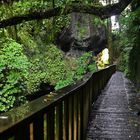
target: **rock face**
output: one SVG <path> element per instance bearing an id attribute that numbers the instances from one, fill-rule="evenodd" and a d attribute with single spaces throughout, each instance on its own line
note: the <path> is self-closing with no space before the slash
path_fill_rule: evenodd
<path id="1" fill-rule="evenodd" d="M 63 29 L 61 33 L 58 33 L 56 39 L 55 40 L 57 45 L 62 51 L 67 52 L 69 51 L 73 44 L 74 40 L 73 33 L 72 35 L 71 25 L 67 28 Z"/>
<path id="2" fill-rule="evenodd" d="M 64 28 L 60 34 L 59 33 L 56 40 L 57 45 L 61 48 L 59 49 L 63 50 L 67 55 L 71 55 L 80 56 L 83 52 L 88 51 L 93 51 L 95 55 L 96 55 L 101 52 L 105 47 L 106 49 L 107 41 L 107 37 L 106 30 L 105 26 L 95 26 L 93 22 L 92 21 L 93 16 L 87 14 L 77 13 L 72 13 L 71 16 L 71 23 L 69 27 L 65 29 Z"/>
<path id="3" fill-rule="evenodd" d="M 107 40 L 106 27 L 104 26 L 99 27 L 95 28 L 96 31 L 95 34 L 93 30 L 93 34 L 90 38 L 90 48 L 95 52 L 95 56 L 96 55 L 101 52 L 101 51 L 107 47 Z"/>

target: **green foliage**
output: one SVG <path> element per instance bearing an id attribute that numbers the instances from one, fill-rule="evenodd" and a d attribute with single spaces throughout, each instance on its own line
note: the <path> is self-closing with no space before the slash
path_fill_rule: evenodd
<path id="1" fill-rule="evenodd" d="M 95 72 L 96 70 L 95 66 L 96 67 L 95 61 L 94 63 L 92 56 L 92 52 L 86 52 L 88 53 L 84 53 L 78 60 L 78 66 L 76 71 L 76 75 L 79 77 L 76 79 L 80 79 L 80 77 L 81 77 L 86 73 L 89 71 L 91 71 Z"/>
<path id="2" fill-rule="evenodd" d="M 94 23 L 92 24 L 98 27 L 99 26 L 106 26 L 107 22 L 106 24 L 107 21 L 106 20 L 102 20 L 98 17 L 97 16 L 93 16 L 92 22 Z"/>
<path id="3" fill-rule="evenodd" d="M 78 32 L 77 38 L 78 40 L 82 40 L 89 32 L 89 29 L 86 27 L 82 26 L 80 27 L 81 26 L 77 27 L 78 29 L 77 33 Z M 79 22 L 79 24 L 80 24 L 80 23 Z"/>
<path id="4" fill-rule="evenodd" d="M 66 60 L 62 51 L 58 49 L 55 45 L 51 44 L 46 46 L 45 47 L 44 52 L 42 52 L 42 57 L 39 55 L 34 56 L 35 59 L 31 60 L 31 66 L 29 72 L 29 76 L 27 82 L 27 92 L 30 94 L 39 90 L 41 82 L 42 83 L 48 83 L 55 86 L 55 89 L 58 89 L 69 84 L 73 82 L 72 76 L 73 78 L 73 72 L 69 66 Z"/>
<path id="5" fill-rule="evenodd" d="M 64 60 L 64 56 L 62 52 L 57 48 L 55 48 L 57 47 L 53 45 L 49 45 L 48 47 L 47 45 L 46 59 L 45 57 L 47 72 L 47 78 L 50 83 L 50 84 L 54 85 L 59 81 L 63 79 L 69 75 L 67 74 L 69 69 L 68 68 L 67 64 L 66 66 L 66 61 Z"/>
<path id="6" fill-rule="evenodd" d="M 132 47 L 137 43 L 139 43 L 139 37 L 136 35 L 139 33 L 140 29 L 139 20 L 140 22 L 139 12 L 140 14 L 140 8 L 136 9 L 136 10 L 132 12 L 130 11 L 126 11 L 128 12 L 124 14 L 127 14 L 123 16 L 125 17 L 121 17 L 122 33 L 121 32 L 120 37 L 124 37 L 122 41 L 121 39 L 121 45 L 124 45 L 124 43 L 126 47 Z"/>
<path id="7" fill-rule="evenodd" d="M 121 55 L 119 65 L 119 70 L 123 71 L 125 74 L 125 75 L 129 76 L 129 68 L 128 70 L 129 66 L 129 62 L 130 52 L 132 48 L 124 48 L 121 53 Z"/>
<path id="8" fill-rule="evenodd" d="M 58 83 L 56 85 L 55 89 L 57 90 L 61 88 L 71 84 L 78 80 L 81 80 L 83 78 L 84 74 L 85 74 L 90 71 L 94 72 L 98 69 L 96 69 L 96 65 L 95 62 L 90 63 L 90 61 L 92 57 L 92 53 L 90 52 L 86 53 L 84 53 L 81 57 L 80 56 L 76 62 L 77 63 L 73 65 L 75 65 L 73 70 L 72 67 L 69 67 L 69 69 L 72 69 L 68 72 L 68 76 L 64 78 L 66 78 L 66 79 L 58 81 Z"/>
<path id="9" fill-rule="evenodd" d="M 23 44 L 23 47 L 27 55 L 27 56 L 31 56 L 35 51 L 36 48 L 37 50 L 37 43 L 36 42 L 30 34 L 26 31 L 19 31 L 18 34 L 19 40 L 20 38 L 20 43 Z"/>
<path id="10" fill-rule="evenodd" d="M 37 0 L 29 1 L 30 0 L 26 1 L 28 0 L 24 0 L 22 1 L 14 2 L 12 5 L 12 7 L 14 15 L 25 14 L 29 13 L 31 10 L 35 10 L 34 11 L 38 9 L 48 8 L 52 7 L 52 1 L 50 2 L 46 1 L 42 2 L 44 1 L 41 2 Z"/>
<path id="11" fill-rule="evenodd" d="M 27 58 L 23 53 L 23 51 L 22 46 L 14 41 L 14 40 L 6 38 L 2 38 L 0 41 L 0 79 L 0 111 L 5 111 L 12 107 L 13 107 L 14 104 L 18 94 L 19 93 L 22 91 L 24 91 L 25 85 L 26 87 L 25 79 L 27 79 L 28 75 L 28 68 L 30 64 Z"/>
<path id="12" fill-rule="evenodd" d="M 92 63 L 88 65 L 88 68 L 90 72 L 94 72 L 97 71 L 97 67 L 95 62 L 92 62 Z"/>
<path id="13" fill-rule="evenodd" d="M 92 54 L 90 53 L 84 53 L 78 60 L 78 64 L 75 74 L 74 78 L 78 80 L 80 80 L 83 76 L 88 70 L 88 67 L 89 61 L 92 56 Z"/>
<path id="14" fill-rule="evenodd" d="M 54 19 L 55 23 L 54 21 L 54 25 L 53 25 L 55 30 L 53 31 L 56 33 L 61 32 L 61 31 L 65 26 L 65 28 L 69 26 L 67 25 L 70 25 L 70 15 L 66 15 L 68 16 L 60 16 Z"/>
<path id="15" fill-rule="evenodd" d="M 118 67 L 121 71 L 125 71 L 124 72 L 127 76 L 131 77 L 132 73 L 130 76 L 131 70 L 133 68 L 130 68 L 130 54 L 133 48 L 134 47 L 138 45 L 139 43 L 139 36 L 138 36 L 140 29 L 140 24 L 139 26 L 138 21 L 140 21 L 139 12 L 140 14 L 140 8 L 138 8 L 138 9 L 132 12 L 131 11 L 127 11 L 126 14 L 125 12 L 123 18 L 122 16 L 120 21 L 121 23 L 121 33 L 120 33 L 118 38 L 119 40 L 117 45 L 119 48 L 121 53 L 119 54 L 121 54 L 119 60 L 120 62 Z"/>
<path id="16" fill-rule="evenodd" d="M 139 48 L 140 40 L 140 35 L 139 37 L 140 31 L 140 11 L 140 7 L 139 7 L 132 9 L 132 12 L 131 9 L 129 9 L 125 10 L 120 17 L 120 22 L 121 32 L 115 32 L 115 42 L 113 43 L 115 51 L 115 54 L 117 51 L 117 56 L 119 56 L 118 61 L 118 69 L 124 72 L 126 76 L 128 76 L 135 84 L 138 90 L 139 88 L 140 90 L 140 62 L 139 64 L 140 56 L 140 46 Z M 139 3 L 136 3 L 136 5 L 134 0 L 134 5 L 131 6 L 134 7 Z"/>
<path id="17" fill-rule="evenodd" d="M 27 88 L 26 90 L 28 94 L 31 94 L 38 91 L 39 89 L 40 91 L 40 84 L 45 81 L 46 82 L 47 82 L 46 80 L 46 76 L 47 72 L 44 70 L 46 70 L 44 67 L 44 69 L 40 66 L 42 66 L 41 61 L 41 59 L 37 59 L 37 58 L 33 60 L 32 59 L 30 67 L 29 72 L 28 78 L 26 84 L 27 82 Z"/>
<path id="18" fill-rule="evenodd" d="M 70 74 L 65 80 L 61 80 L 56 83 L 55 90 L 57 90 L 67 86 L 73 83 L 74 83 L 73 77 L 73 73 L 68 73 Z"/>
<path id="19" fill-rule="evenodd" d="M 0 87 L 0 111 L 7 111 L 15 105 L 25 102 L 25 97 L 27 94 L 31 94 L 39 90 L 40 90 L 40 83 L 47 83 L 54 86 L 56 90 L 75 82 L 77 80 L 82 79 L 83 75 L 90 71 L 94 71 L 95 63 L 89 65 L 89 58 L 91 57 L 91 53 L 87 53 L 85 54 L 77 60 L 72 58 L 66 58 L 62 51 L 59 50 L 53 43 L 57 34 L 61 32 L 65 28 L 67 28 L 70 23 L 70 15 L 64 16 L 55 17 L 48 20 L 41 20 L 26 22 L 22 23 L 18 25 L 9 27 L 4 29 L 0 29 L 0 35 L 2 39 L 0 41 L 0 80 L 1 78 Z M 26 0 L 20 1 L 13 1 L 9 4 L 4 4 L 0 5 L 0 20 L 8 18 L 21 14 L 27 14 L 31 11 L 35 11 L 43 8 L 47 9 L 52 8 L 52 0 L 45 1 L 33 0 L 30 1 Z M 65 5 L 72 2 L 71 0 L 55 0 L 55 7 L 60 6 L 65 7 Z M 82 37 L 88 30 L 80 28 Z M 12 37 L 14 39 L 9 39 Z"/>

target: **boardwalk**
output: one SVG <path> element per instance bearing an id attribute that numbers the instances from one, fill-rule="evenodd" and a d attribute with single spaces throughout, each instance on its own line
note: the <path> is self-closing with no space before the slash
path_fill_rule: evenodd
<path id="1" fill-rule="evenodd" d="M 91 111 L 89 126 L 87 130 L 87 138 L 86 140 L 133 140 L 140 140 L 140 115 L 139 117 L 137 111 L 140 111 L 139 105 L 140 99 L 139 97 L 136 98 L 137 95 L 133 86 L 133 85 L 128 79 L 124 78 L 123 74 L 120 72 L 116 72 L 112 77 L 104 90 L 103 90 L 101 95 L 93 106 L 92 113 Z"/>

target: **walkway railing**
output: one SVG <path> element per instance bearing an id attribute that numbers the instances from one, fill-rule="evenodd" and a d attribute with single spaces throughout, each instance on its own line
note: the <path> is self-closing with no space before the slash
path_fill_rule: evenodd
<path id="1" fill-rule="evenodd" d="M 88 117 L 91 109 L 92 104 L 96 99 L 103 88 L 106 84 L 109 79 L 116 69 L 115 65 L 114 65 L 102 70 L 95 73 L 89 74 L 85 77 L 84 81 L 79 81 L 76 85 L 69 86 L 49 95 L 43 96 L 27 104 L 0 115 L 0 140 L 13 140 L 11 139 L 18 140 L 84 140 L 85 138 L 88 121 Z"/>

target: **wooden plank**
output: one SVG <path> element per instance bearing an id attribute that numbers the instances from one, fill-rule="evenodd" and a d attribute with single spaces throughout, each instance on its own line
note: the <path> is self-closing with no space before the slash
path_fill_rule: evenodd
<path id="1" fill-rule="evenodd" d="M 88 80 L 87 85 L 87 102 L 88 106 L 87 104 L 88 109 L 87 122 L 88 124 L 88 119 L 90 112 L 90 80 Z"/>
<path id="2" fill-rule="evenodd" d="M 77 96 L 77 108 L 78 106 L 77 114 L 78 112 L 77 117 L 77 122 L 78 120 L 77 127 L 77 140 L 81 140 L 81 93 L 80 95 L 81 91 L 81 87 L 78 91 Z"/>
<path id="3" fill-rule="evenodd" d="M 83 86 L 80 90 L 80 140 L 84 140 L 83 139 L 84 130 L 83 132 L 84 128 L 83 130 L 84 126 L 84 114 L 83 116 L 84 112 L 83 109 L 84 111 L 84 100 L 83 93 L 84 95 Z"/>
<path id="4" fill-rule="evenodd" d="M 87 98 L 87 89 L 86 85 L 84 85 L 83 90 L 83 133 L 82 131 L 83 135 L 83 140 L 85 139 L 85 135 L 86 127 L 87 119 L 88 111 L 87 107 L 88 103 Z"/>
<path id="5" fill-rule="evenodd" d="M 86 96 L 87 98 L 86 93 L 86 85 L 84 85 L 83 90 L 83 140 L 85 137 L 86 123 L 86 117 L 88 112 L 87 111 L 87 105 L 86 107 L 87 102 L 87 100 Z"/>
<path id="6" fill-rule="evenodd" d="M 73 124 L 74 120 L 73 113 L 74 115 L 73 111 L 74 113 L 73 108 L 73 95 L 71 95 L 68 100 L 69 106 L 68 110 L 69 108 L 69 140 L 73 140 Z"/>
<path id="7" fill-rule="evenodd" d="M 75 94 L 74 95 L 73 108 L 74 112 L 73 117 L 74 121 L 73 122 L 73 140 L 77 140 L 77 133 L 78 135 L 77 130 L 77 125 L 78 121 L 77 116 L 78 112 L 77 114 L 78 110 L 77 105 L 78 107 L 77 102 L 77 94 Z M 77 91 L 75 92 L 77 93 Z"/>
<path id="8" fill-rule="evenodd" d="M 10 135 L 12 134 L 9 135 L 9 133 L 5 133 L 7 134 L 0 134 L 0 140 L 14 140 L 14 134 Z"/>
<path id="9" fill-rule="evenodd" d="M 33 122 L 33 140 L 44 140 L 44 116 L 41 114 L 35 118 Z"/>
<path id="10" fill-rule="evenodd" d="M 74 104 L 74 93 L 71 97 L 71 103 L 72 113 L 72 117 L 71 121 L 72 119 L 71 123 L 72 127 L 71 126 L 72 130 L 72 140 L 74 140 L 74 109 L 75 111 Z M 75 92 L 75 91 L 74 90 L 74 92 Z"/>
<path id="11" fill-rule="evenodd" d="M 97 75 L 93 74 L 93 82 L 91 83 L 93 83 L 92 87 L 93 85 L 93 90 L 94 94 L 93 95 L 93 100 L 94 102 L 97 98 L 98 94 L 98 84 L 97 80 L 98 82 Z"/>
<path id="12" fill-rule="evenodd" d="M 61 104 L 60 102 L 58 106 L 57 104 L 56 111 L 56 119 L 55 117 L 56 122 L 56 126 L 55 131 L 56 131 L 55 136 L 55 140 L 62 140 L 63 138 L 63 106 L 62 101 Z"/>
<path id="13" fill-rule="evenodd" d="M 64 140 L 68 140 L 69 134 L 69 109 L 68 111 L 69 107 L 69 105 L 67 97 L 64 101 L 64 129 L 63 138 Z"/>
<path id="14" fill-rule="evenodd" d="M 55 130 L 54 132 L 55 128 L 55 119 L 54 121 L 55 115 L 55 108 L 54 107 L 50 109 L 47 113 L 47 140 L 54 140 L 55 136 L 54 138 L 55 134 Z"/>
<path id="15" fill-rule="evenodd" d="M 23 124 L 19 126 L 15 131 L 15 136 L 14 134 L 15 140 L 23 140 L 21 139 L 26 140 L 30 140 L 30 124 Z"/>
<path id="16" fill-rule="evenodd" d="M 7 140 L 9 139 L 4 136 L 0 136 L 0 140 Z"/>
<path id="17" fill-rule="evenodd" d="M 90 112 L 91 110 L 91 109 L 93 101 L 93 86 L 92 88 L 93 76 L 90 80 L 90 88 L 89 86 L 90 90 Z"/>
<path id="18" fill-rule="evenodd" d="M 86 83 L 83 88 L 83 111 L 84 109 L 83 116 L 83 133 L 82 131 L 83 135 L 83 139 L 85 139 L 87 126 L 88 122 L 89 110 L 89 95 L 88 91 L 89 93 L 88 88 L 88 83 Z"/>

